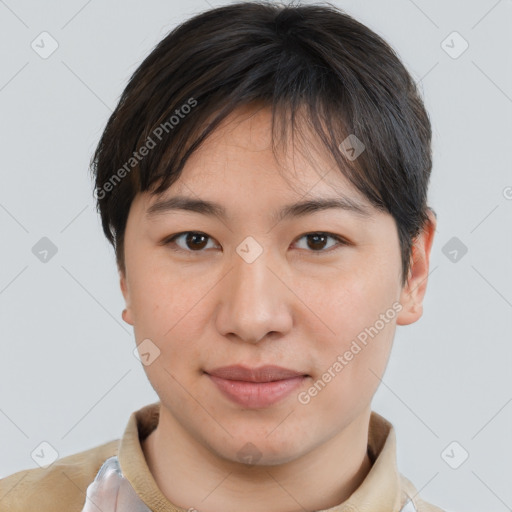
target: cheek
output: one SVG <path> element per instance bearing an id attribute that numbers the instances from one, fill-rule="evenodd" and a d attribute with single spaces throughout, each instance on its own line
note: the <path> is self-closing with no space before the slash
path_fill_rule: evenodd
<path id="1" fill-rule="evenodd" d="M 190 401 L 186 390 L 194 391 L 198 374 L 198 363 L 201 359 L 201 348 L 199 342 L 202 338 L 202 323 L 198 316 L 201 312 L 201 302 L 198 296 L 202 292 L 182 279 L 177 279 L 168 272 L 163 273 L 146 271 L 134 280 L 132 305 L 134 314 L 134 332 L 137 343 L 149 338 L 157 347 L 158 356 L 151 365 L 144 366 L 144 370 L 156 393 L 178 409 L 189 409 L 195 405 Z"/>
<path id="2" fill-rule="evenodd" d="M 354 276 L 342 282 L 329 284 L 324 295 L 316 295 L 315 307 L 320 311 L 322 320 L 330 329 L 320 340 L 317 336 L 316 348 L 320 357 L 316 366 L 318 373 L 315 377 L 321 381 L 317 387 L 322 387 L 325 383 L 325 399 L 340 402 L 351 403 L 363 397 L 371 397 L 375 391 L 386 365 L 391 349 L 396 327 L 398 287 L 389 277 L 381 276 L 379 278 L 358 276 Z M 329 300 L 321 299 L 327 295 Z"/>
<path id="3" fill-rule="evenodd" d="M 324 281 L 321 287 L 315 286 L 319 283 L 311 283 L 311 286 L 303 290 L 304 295 L 308 297 L 307 303 L 329 329 L 331 336 L 328 336 L 337 349 L 343 348 L 343 344 L 354 338 L 361 332 L 373 325 L 386 311 L 390 309 L 399 296 L 399 292 L 396 282 L 385 276 L 375 276 L 363 273 L 354 272 L 349 275 L 343 275 L 342 279 L 333 279 Z"/>
<path id="4" fill-rule="evenodd" d="M 185 324 L 189 327 L 191 322 L 200 310 L 200 297 L 206 294 L 208 287 L 203 281 L 185 279 L 181 276 L 179 271 L 154 264 L 149 260 L 134 271 L 131 277 L 131 300 L 134 318 L 135 330 L 145 337 L 153 337 L 162 341 L 172 338 Z"/>
<path id="5" fill-rule="evenodd" d="M 324 424 L 330 424 L 334 430 L 342 423 L 347 423 L 365 410 L 369 405 L 378 387 L 389 357 L 394 333 L 394 326 L 391 322 L 379 332 L 371 335 L 363 331 L 368 337 L 356 336 L 338 340 L 329 347 L 328 353 L 324 353 L 318 372 L 313 378 L 310 389 L 305 390 L 313 405 L 312 411 L 322 411 Z M 302 395 L 304 401 L 308 396 Z"/>

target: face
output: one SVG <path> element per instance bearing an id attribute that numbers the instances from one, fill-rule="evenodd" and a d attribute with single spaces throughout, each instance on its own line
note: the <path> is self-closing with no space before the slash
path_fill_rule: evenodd
<path id="1" fill-rule="evenodd" d="M 396 324 L 409 324 L 421 316 L 421 301 L 425 288 L 432 231 L 418 240 L 409 286 L 401 288 L 399 239 L 393 217 L 374 209 L 346 180 L 334 166 L 320 155 L 305 159 L 300 151 L 287 152 L 280 167 L 271 150 L 269 110 L 250 112 L 239 110 L 222 125 L 188 161 L 180 178 L 161 197 L 139 194 L 131 205 L 125 235 L 126 274 L 121 273 L 121 286 L 127 306 L 125 320 L 133 325 L 137 344 L 145 340 L 148 364 L 143 367 L 162 404 L 161 420 L 212 454 L 228 461 L 238 461 L 247 451 L 262 463 L 277 464 L 297 459 L 340 435 L 368 411 L 391 350 Z M 359 207 L 287 208 L 296 203 L 342 199 Z M 188 208 L 174 199 L 179 196 L 197 202 Z M 200 206 L 202 200 L 216 204 L 216 208 Z"/>

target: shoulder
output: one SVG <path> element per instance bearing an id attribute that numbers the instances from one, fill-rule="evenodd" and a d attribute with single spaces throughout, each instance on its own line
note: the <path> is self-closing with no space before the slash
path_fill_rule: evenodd
<path id="1" fill-rule="evenodd" d="M 444 510 L 425 501 L 419 496 L 418 492 L 412 482 L 400 473 L 401 487 L 403 495 L 404 493 L 403 501 L 411 500 L 413 503 L 417 512 L 445 512 Z M 411 511 L 413 510 L 411 507 Z"/>
<path id="2" fill-rule="evenodd" d="M 94 479 L 102 464 L 107 458 L 117 454 L 118 450 L 119 440 L 114 440 L 84 451 L 61 458 L 47 468 L 37 468 L 19 471 L 0 480 L 0 509 L 12 512 L 18 512 L 35 509 L 41 512 L 51 511 L 56 512 L 60 510 L 68 512 L 81 511 L 85 502 L 87 487 Z"/>

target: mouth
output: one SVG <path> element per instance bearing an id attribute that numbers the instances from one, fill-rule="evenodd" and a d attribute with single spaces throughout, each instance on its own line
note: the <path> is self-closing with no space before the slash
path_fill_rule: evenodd
<path id="1" fill-rule="evenodd" d="M 303 384 L 308 375 L 302 372 L 271 365 L 254 368 L 249 368 L 237 365 L 218 368 L 205 373 L 220 392 L 231 401 L 246 408 L 264 408 L 269 407 L 283 400 Z"/>

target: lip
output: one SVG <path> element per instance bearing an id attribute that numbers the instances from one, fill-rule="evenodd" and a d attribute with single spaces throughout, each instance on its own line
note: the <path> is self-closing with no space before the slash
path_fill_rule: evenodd
<path id="1" fill-rule="evenodd" d="M 223 395 L 235 403 L 247 408 L 264 408 L 276 404 L 301 386 L 307 375 L 301 372 L 272 365 L 252 368 L 237 365 L 223 367 L 205 372 Z"/>

